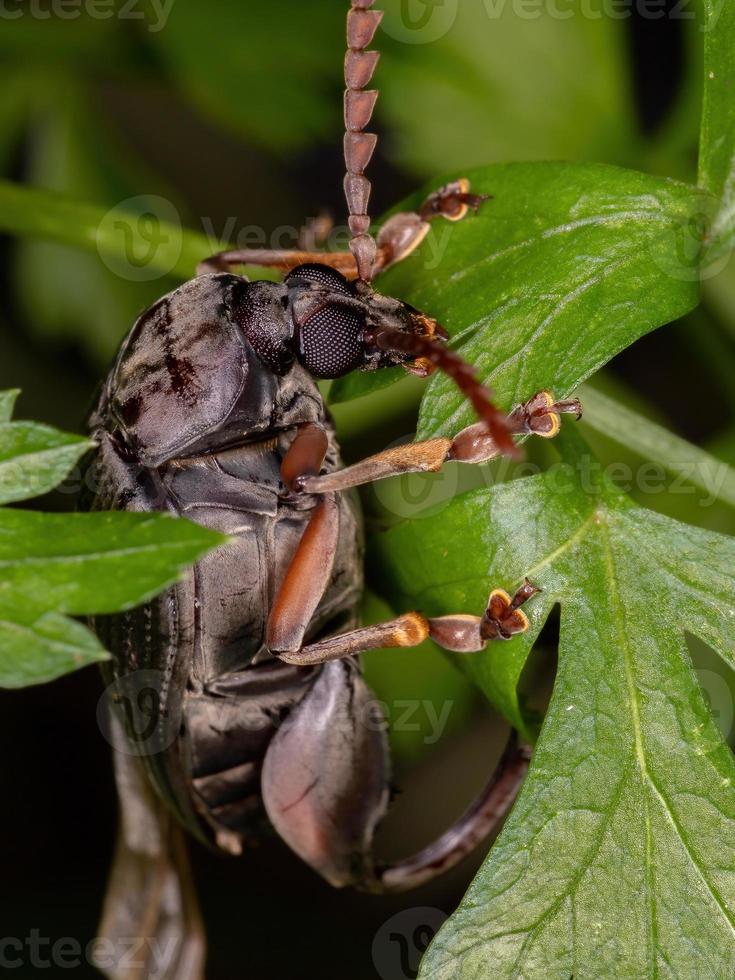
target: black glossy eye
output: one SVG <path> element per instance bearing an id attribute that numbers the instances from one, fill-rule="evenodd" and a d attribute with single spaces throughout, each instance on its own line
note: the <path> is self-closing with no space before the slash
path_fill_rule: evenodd
<path id="1" fill-rule="evenodd" d="M 302 283 L 319 285 L 331 290 L 347 295 L 352 295 L 352 290 L 346 278 L 335 270 L 325 265 L 314 263 L 307 263 L 294 268 L 284 280 L 288 287 Z"/>
<path id="2" fill-rule="evenodd" d="M 363 365 L 365 354 L 363 335 L 366 323 L 364 313 L 335 303 L 326 306 L 308 318 L 299 331 L 299 358 L 304 366 L 314 377 L 326 379 L 338 378 Z"/>

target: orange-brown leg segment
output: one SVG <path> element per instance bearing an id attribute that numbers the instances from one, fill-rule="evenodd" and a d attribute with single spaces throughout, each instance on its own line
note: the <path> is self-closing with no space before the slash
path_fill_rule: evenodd
<path id="1" fill-rule="evenodd" d="M 422 242 L 430 230 L 430 221 L 440 217 L 453 221 L 462 220 L 471 211 L 476 213 L 488 196 L 471 194 L 469 181 L 463 178 L 444 186 L 427 198 L 417 212 L 401 212 L 389 218 L 379 231 L 377 239 L 378 248 L 373 273 L 375 275 L 410 255 Z"/>
<path id="2" fill-rule="evenodd" d="M 299 265 L 313 263 L 326 265 L 340 272 L 349 279 L 355 279 L 357 272 L 355 260 L 349 252 L 326 252 L 299 250 L 234 249 L 217 253 L 198 264 L 197 275 L 226 272 L 239 265 L 263 266 L 277 270 L 286 274 Z"/>
<path id="3" fill-rule="evenodd" d="M 362 890 L 380 893 L 406 891 L 419 887 L 451 869 L 467 856 L 487 837 L 499 827 L 513 804 L 527 772 L 531 753 L 529 746 L 518 746 L 516 734 L 512 733 L 498 766 L 483 790 L 461 818 L 435 841 L 412 857 L 391 865 L 378 866 L 372 877 L 362 883 Z"/>
<path id="4" fill-rule="evenodd" d="M 355 629 L 302 646 L 296 641 L 304 635 L 303 621 L 297 617 L 269 625 L 269 650 L 285 662 L 301 666 L 311 666 L 355 656 L 375 649 L 417 646 L 429 637 L 446 650 L 458 653 L 474 653 L 485 649 L 488 642 L 498 639 L 505 640 L 528 629 L 528 619 L 520 607 L 540 590 L 526 580 L 512 599 L 504 590 L 496 589 L 491 594 L 483 617 L 461 614 L 428 619 L 418 612 L 409 612 L 387 622 Z M 313 600 L 313 593 L 308 603 L 288 592 L 299 588 L 311 590 L 313 580 L 288 576 L 274 608 L 276 616 L 289 615 L 291 610 L 301 610 Z"/>
<path id="5" fill-rule="evenodd" d="M 317 423 L 306 423 L 300 427 L 281 464 L 281 477 L 285 485 L 291 492 L 300 489 L 300 481 L 308 477 L 319 475 L 328 449 L 328 439 L 325 429 Z"/>
<path id="6" fill-rule="evenodd" d="M 408 256 L 420 245 L 430 229 L 430 222 L 439 216 L 452 221 L 462 220 L 470 210 L 476 211 L 487 198 L 469 193 L 469 182 L 463 179 L 447 185 L 429 196 L 417 212 L 405 212 L 394 215 L 380 229 L 377 240 L 377 249 L 373 260 L 371 278 Z M 242 249 L 226 250 L 216 254 L 198 264 L 197 275 L 225 272 L 239 265 L 262 266 L 275 269 L 286 274 L 299 265 L 310 263 L 318 263 L 334 268 L 350 280 L 357 278 L 358 270 L 356 258 L 351 252 L 325 252 L 301 248 L 290 250 Z M 369 234 L 359 236 L 361 241 L 369 239 Z"/>
<path id="7" fill-rule="evenodd" d="M 330 582 L 339 535 L 339 508 L 334 494 L 328 494 L 323 497 L 315 509 L 279 589 L 269 614 L 266 630 L 266 643 L 269 649 L 276 653 L 299 648 L 321 600 Z"/>
<path id="8" fill-rule="evenodd" d="M 382 734 L 364 720 L 376 714 L 363 680 L 354 677 L 354 657 L 373 648 L 416 646 L 429 637 L 448 650 L 467 653 L 479 652 L 492 640 L 507 639 L 528 629 L 528 620 L 520 607 L 539 590 L 526 580 L 513 598 L 501 589 L 492 591 L 483 617 L 464 615 L 429 618 L 412 611 L 385 623 L 355 629 L 304 645 L 305 634 L 329 581 L 339 529 L 336 496 L 330 492 L 320 499 L 275 599 L 267 625 L 267 643 L 271 652 L 283 661 L 300 666 L 324 665 L 313 690 L 302 702 L 270 746 L 263 769 L 263 796 L 270 820 L 293 850 L 336 886 L 349 884 L 371 892 L 401 891 L 416 887 L 453 867 L 502 822 L 514 800 L 528 767 L 529 751 L 512 737 L 497 769 L 468 811 L 431 845 L 409 859 L 390 865 L 376 863 L 372 855 L 373 833 L 387 806 L 387 765 Z M 324 442 L 318 426 L 303 426 L 284 459 L 285 481 L 292 488 L 300 473 L 318 471 L 324 458 Z"/>
<path id="9" fill-rule="evenodd" d="M 347 468 L 325 475 L 312 475 L 313 471 L 296 475 L 289 466 L 288 480 L 283 479 L 292 491 L 308 493 L 328 493 L 341 491 L 389 477 L 407 473 L 438 472 L 447 461 L 454 461 L 475 464 L 484 463 L 499 455 L 499 448 L 483 423 L 476 423 L 460 432 L 454 439 L 438 438 L 392 448 L 361 461 Z M 581 405 L 576 399 L 557 402 L 551 393 L 543 391 L 511 412 L 507 420 L 511 432 L 518 435 L 533 434 L 545 438 L 553 438 L 559 431 L 561 414 L 581 415 Z"/>

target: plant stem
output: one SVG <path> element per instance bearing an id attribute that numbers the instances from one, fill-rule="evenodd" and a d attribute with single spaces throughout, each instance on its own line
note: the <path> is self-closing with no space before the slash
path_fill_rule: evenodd
<path id="1" fill-rule="evenodd" d="M 679 474 L 689 482 L 730 505 L 735 507 L 735 469 L 666 429 L 586 385 L 580 393 L 584 409 L 584 421 L 594 430 L 647 459 L 658 463 L 671 473 Z"/>

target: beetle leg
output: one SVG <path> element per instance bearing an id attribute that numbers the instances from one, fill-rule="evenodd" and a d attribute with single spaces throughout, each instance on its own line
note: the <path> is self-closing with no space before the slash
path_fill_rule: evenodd
<path id="1" fill-rule="evenodd" d="M 231 271 L 231 267 L 239 265 L 266 266 L 285 273 L 302 264 L 315 263 L 326 265 L 340 272 L 349 279 L 354 279 L 357 274 L 355 259 L 350 252 L 327 252 L 296 250 L 236 249 L 220 252 L 199 263 L 197 267 L 197 275 Z"/>
<path id="2" fill-rule="evenodd" d="M 310 494 L 337 492 L 400 474 L 426 472 L 438 472 L 446 462 L 453 461 L 476 464 L 485 463 L 499 455 L 499 450 L 483 423 L 477 423 L 461 431 L 454 439 L 438 438 L 391 448 L 348 467 L 323 476 L 304 475 L 292 481 L 293 490 Z M 581 404 L 575 399 L 556 402 L 551 392 L 543 391 L 512 411 L 507 418 L 511 432 L 519 435 L 534 434 L 544 438 L 553 438 L 559 431 L 561 414 L 581 415 Z"/>
<path id="3" fill-rule="evenodd" d="M 291 491 L 297 490 L 301 481 L 306 477 L 319 475 L 329 446 L 328 436 L 324 428 L 316 423 L 306 423 L 300 427 L 281 464 L 281 477 L 286 487 Z"/>
<path id="4" fill-rule="evenodd" d="M 301 702 L 290 713 L 276 733 L 265 754 L 261 780 L 262 797 L 269 819 L 278 833 L 297 854 L 337 888 L 361 880 L 371 873 L 372 836 L 388 805 L 390 765 L 386 739 L 386 724 L 380 708 L 353 661 L 326 664 Z"/>
<path id="5" fill-rule="evenodd" d="M 182 831 L 151 788 L 140 760 L 129 754 L 120 718 L 112 710 L 110 720 L 116 779 L 121 807 L 119 838 L 98 934 L 104 941 L 99 947 L 96 965 L 111 980 L 200 980 L 203 976 L 205 941 Z"/>
<path id="6" fill-rule="evenodd" d="M 374 275 L 402 260 L 416 250 L 430 230 L 430 222 L 439 216 L 451 221 L 461 221 L 471 210 L 475 213 L 488 197 L 470 193 L 470 182 L 463 178 L 446 185 L 432 194 L 426 199 L 417 212 L 401 212 L 389 218 L 381 228 L 377 239 L 378 251 L 374 268 Z"/>
<path id="7" fill-rule="evenodd" d="M 418 613 L 410 613 L 386 624 L 355 629 L 303 647 L 304 637 L 331 578 L 339 531 L 339 509 L 334 494 L 328 494 L 321 499 L 311 518 L 274 600 L 266 626 L 266 646 L 271 653 L 285 662 L 305 666 L 343 659 L 367 650 L 388 647 L 417 645 L 429 636 L 429 622 Z"/>
<path id="8" fill-rule="evenodd" d="M 496 589 L 490 595 L 487 608 L 482 617 L 460 614 L 426 619 L 420 612 L 409 612 L 387 622 L 354 629 L 301 646 L 296 643 L 298 631 L 278 620 L 281 610 L 288 608 L 289 602 L 296 606 L 300 597 L 279 595 L 278 611 L 274 617 L 275 605 L 269 620 L 268 646 L 271 652 L 285 662 L 300 666 L 311 666 L 356 656 L 374 649 L 413 647 L 430 638 L 446 650 L 457 653 L 473 653 L 482 651 L 490 641 L 499 639 L 506 640 L 527 630 L 530 622 L 520 607 L 540 590 L 526 580 L 512 599 L 504 590 Z"/>
<path id="9" fill-rule="evenodd" d="M 516 733 L 511 733 L 506 749 L 488 783 L 462 817 L 435 841 L 410 858 L 387 865 L 378 865 L 372 873 L 356 884 L 356 888 L 373 893 L 402 892 L 416 888 L 449 871 L 474 850 L 482 841 L 498 828 L 512 806 L 527 772 L 531 751 L 528 746 L 518 746 Z"/>
<path id="10" fill-rule="evenodd" d="M 430 230 L 430 222 L 439 216 L 451 221 L 462 220 L 470 210 L 475 212 L 488 197 L 469 193 L 469 181 L 461 179 L 443 187 L 429 196 L 417 212 L 403 212 L 390 217 L 381 228 L 377 238 L 377 252 L 363 258 L 363 263 L 372 259 L 372 277 L 408 256 L 419 246 Z M 326 265 L 338 271 L 351 280 L 357 277 L 358 271 L 356 257 L 350 252 L 326 252 L 300 248 L 293 250 L 242 249 L 224 250 L 198 263 L 197 275 L 225 272 L 238 265 L 264 266 L 287 273 L 299 265 L 311 263 Z M 347 182 L 350 206 L 359 209 L 364 206 L 355 200 L 355 181 L 366 181 L 362 174 L 348 174 Z M 367 232 L 360 231 L 354 242 L 357 252 L 372 240 Z M 368 220 L 366 216 L 351 213 L 351 221 L 357 230 L 356 222 Z M 323 233 L 325 219 L 317 219 L 313 229 L 318 233 Z M 304 241 L 308 244 L 316 243 L 316 237 L 310 227 Z M 350 140 L 367 134 L 347 133 L 346 152 Z"/>
<path id="11" fill-rule="evenodd" d="M 372 893 L 404 891 L 421 885 L 455 866 L 500 825 L 513 803 L 527 771 L 530 751 L 525 745 L 519 748 L 513 732 L 492 777 L 463 816 L 435 841 L 413 857 L 391 864 L 376 863 L 372 855 L 375 829 L 387 811 L 389 766 L 385 735 L 386 723 L 383 713 L 351 660 L 326 665 L 313 687 L 285 721 L 266 751 L 262 774 L 262 796 L 270 821 L 285 843 L 335 887 L 350 885 Z"/>
<path id="12" fill-rule="evenodd" d="M 274 600 L 268 619 L 266 630 L 266 646 L 272 651 L 289 650 L 301 648 L 305 634 L 330 581 L 336 553 L 339 533 L 339 508 L 334 494 L 327 494 L 320 501 L 312 515 Z"/>
<path id="13" fill-rule="evenodd" d="M 419 246 L 430 230 L 430 222 L 439 216 L 451 221 L 461 220 L 471 211 L 475 212 L 488 197 L 469 193 L 469 181 L 461 179 L 443 187 L 429 196 L 417 212 L 402 212 L 388 219 L 377 234 L 377 249 L 373 261 L 371 278 L 408 256 Z M 356 258 L 351 252 L 326 252 L 300 248 L 293 250 L 242 249 L 225 250 L 200 262 L 197 267 L 197 275 L 225 272 L 238 265 L 264 266 L 287 273 L 299 265 L 311 263 L 326 265 L 338 271 L 350 280 L 355 279 L 358 272 Z M 314 233 L 323 234 L 326 219 L 320 218 L 307 231 L 306 244 L 315 244 L 317 239 Z M 355 240 L 357 251 L 368 240 L 373 241 L 367 233 L 360 233 Z M 366 180 L 359 174 L 348 175 L 348 180 Z M 352 214 L 351 219 L 353 223 L 361 220 L 361 216 Z M 347 140 L 357 138 L 357 133 L 348 133 Z M 355 200 L 351 200 L 351 206 L 360 207 Z"/>

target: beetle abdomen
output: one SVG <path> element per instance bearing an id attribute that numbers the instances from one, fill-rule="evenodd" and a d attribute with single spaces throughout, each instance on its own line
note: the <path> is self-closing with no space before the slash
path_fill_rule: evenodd
<path id="1" fill-rule="evenodd" d="M 313 674 L 276 661 L 270 661 L 223 677 L 201 694 L 189 694 L 185 710 L 186 739 L 190 756 L 192 786 L 205 817 L 216 828 L 223 827 L 239 836 L 247 835 L 262 813 L 260 783 L 262 761 L 270 742 L 283 720 L 311 687 Z"/>
<path id="2" fill-rule="evenodd" d="M 229 850 L 238 851 L 241 839 L 259 830 L 264 821 L 260 795 L 260 775 L 265 751 L 285 718 L 306 693 L 320 669 L 306 670 L 276 661 L 265 649 L 264 638 L 269 608 L 317 501 L 305 495 L 292 501 L 280 497 L 279 464 L 294 434 L 292 429 L 259 443 L 232 447 L 222 452 L 172 461 L 155 470 L 133 467 L 106 431 L 95 433 L 102 446 L 94 464 L 98 493 L 92 506 L 172 511 L 228 535 L 231 541 L 199 561 L 184 579 L 150 604 L 97 624 L 114 658 L 114 674 L 119 677 L 142 671 L 157 673 L 161 710 L 160 731 L 144 760 L 156 787 L 189 829 Z M 317 610 L 307 638 L 313 638 L 336 621 L 352 626 L 362 586 L 359 520 L 349 497 L 340 498 L 340 532 L 331 584 Z M 334 443 L 326 460 L 329 468 L 340 465 Z"/>

